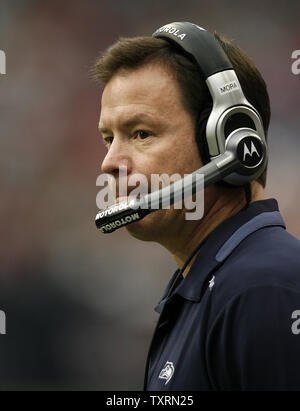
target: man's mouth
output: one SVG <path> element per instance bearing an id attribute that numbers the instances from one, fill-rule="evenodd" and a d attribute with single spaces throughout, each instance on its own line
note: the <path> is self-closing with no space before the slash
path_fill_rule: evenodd
<path id="1" fill-rule="evenodd" d="M 138 195 L 129 194 L 128 196 L 121 196 L 116 198 L 116 202 L 117 204 L 123 202 L 128 202 L 128 201 L 133 199 L 136 200 L 136 199 L 138 200 L 142 198 L 143 196 L 142 197 L 141 193 L 136 194 Z"/>
<path id="2" fill-rule="evenodd" d="M 128 196 L 122 196 L 117 198 L 116 199 L 116 203 L 125 202 L 123 201 L 128 201 Z"/>

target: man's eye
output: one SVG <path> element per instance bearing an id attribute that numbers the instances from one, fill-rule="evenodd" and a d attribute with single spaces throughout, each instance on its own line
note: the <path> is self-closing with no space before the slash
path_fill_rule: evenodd
<path id="1" fill-rule="evenodd" d="M 104 140 L 106 146 L 107 146 L 111 145 L 113 141 L 113 137 L 106 137 Z"/>
<path id="2" fill-rule="evenodd" d="M 150 133 L 143 130 L 137 130 L 134 134 L 135 137 L 141 139 L 145 139 L 150 136 Z"/>

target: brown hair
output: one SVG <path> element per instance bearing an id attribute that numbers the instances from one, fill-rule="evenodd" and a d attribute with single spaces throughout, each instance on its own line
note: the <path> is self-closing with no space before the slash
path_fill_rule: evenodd
<path id="1" fill-rule="evenodd" d="M 158 62 L 171 70 L 178 82 L 180 86 L 182 94 L 182 101 L 184 106 L 195 121 L 195 128 L 200 114 L 203 110 L 208 108 L 211 103 L 211 97 L 208 89 L 204 81 L 198 80 L 202 78 L 197 64 L 185 55 L 174 45 L 162 39 L 147 37 L 135 37 L 133 38 L 122 38 L 106 50 L 106 51 L 97 61 L 93 69 L 93 73 L 96 79 L 106 83 L 121 69 L 133 70 L 151 62 Z M 229 58 L 240 82 L 244 93 L 249 102 L 254 106 L 261 116 L 266 137 L 270 119 L 270 103 L 266 85 L 260 73 L 250 58 L 232 41 L 224 37 L 219 35 L 215 31 L 214 35 L 216 39 L 221 45 Z M 266 169 L 257 180 L 265 187 L 266 181 Z M 196 139 L 199 147 L 201 143 L 199 133 L 196 132 Z"/>

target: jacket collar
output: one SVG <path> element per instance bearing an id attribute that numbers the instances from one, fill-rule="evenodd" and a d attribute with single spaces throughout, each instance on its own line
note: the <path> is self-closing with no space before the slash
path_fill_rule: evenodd
<path id="1" fill-rule="evenodd" d="M 268 199 L 254 202 L 236 214 L 225 220 L 214 230 L 209 235 L 204 241 L 188 274 L 180 283 L 175 290 L 173 294 L 177 294 L 190 301 L 200 302 L 204 285 L 209 274 L 218 268 L 235 248 L 248 236 L 255 231 L 263 227 L 270 226 L 281 226 L 286 229 L 285 224 L 279 212 L 277 200 L 273 199 Z M 161 312 L 165 302 L 166 302 L 168 293 L 173 283 L 179 274 L 179 268 L 173 275 L 169 282 L 162 298 L 155 309 L 157 312 Z"/>

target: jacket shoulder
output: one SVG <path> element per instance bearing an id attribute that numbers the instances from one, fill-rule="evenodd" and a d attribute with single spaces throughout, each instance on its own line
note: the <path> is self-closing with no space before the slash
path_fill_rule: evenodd
<path id="1" fill-rule="evenodd" d="M 237 246 L 226 259 L 221 267 L 215 274 L 215 292 L 221 293 L 223 301 L 228 299 L 253 287 L 276 287 L 289 288 L 300 293 L 300 241 L 281 227 L 266 227 L 252 233 Z"/>

